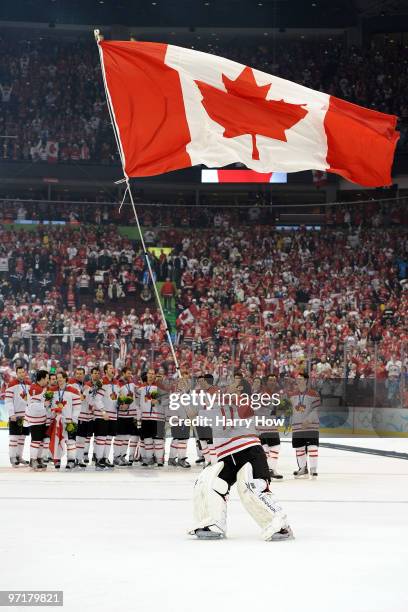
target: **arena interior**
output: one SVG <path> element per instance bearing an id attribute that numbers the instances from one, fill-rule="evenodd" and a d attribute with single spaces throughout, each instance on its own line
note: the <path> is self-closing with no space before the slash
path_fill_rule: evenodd
<path id="1" fill-rule="evenodd" d="M 397 0 L 156 0 L 3 0 L 0 7 L 0 448 L 0 592 L 62 592 L 66 610 L 103 612 L 137 608 L 142 612 L 274 608 L 284 612 L 407 612 L 404 559 L 408 546 L 408 4 Z M 200 165 L 151 176 L 131 178 L 132 207 L 111 120 L 94 32 L 98 27 L 105 40 L 162 42 L 222 57 L 382 113 L 396 115 L 398 135 L 390 185 L 370 189 L 333 173 L 313 170 L 257 176 L 238 162 L 220 171 Z M 282 401 L 281 422 L 263 442 L 272 489 L 288 516 L 295 539 L 287 542 L 262 542 L 257 524 L 247 514 L 234 487 L 228 505 L 228 538 L 218 542 L 198 542 L 187 533 L 192 522 L 194 482 L 218 458 L 209 437 L 193 427 L 174 429 L 164 408 L 156 420 L 163 433 L 142 428 L 146 400 L 163 405 L 162 394 L 209 388 L 276 392 Z M 307 461 L 294 444 L 296 427 L 289 404 L 300 376 L 319 405 L 317 431 Z M 48 398 L 48 421 L 26 417 L 23 406 L 36 395 Z M 114 416 L 95 406 L 104 387 L 108 387 Z M 76 418 L 55 420 L 67 399 Z M 0 605 L 10 609 L 21 603 L 0 593 Z M 59 456 L 53 446 L 59 422 L 62 428 Z"/>

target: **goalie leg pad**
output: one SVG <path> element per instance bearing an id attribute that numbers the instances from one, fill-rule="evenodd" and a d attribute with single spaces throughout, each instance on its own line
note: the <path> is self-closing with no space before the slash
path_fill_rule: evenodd
<path id="1" fill-rule="evenodd" d="M 237 488 L 242 504 L 255 521 L 262 529 L 262 536 L 264 540 L 284 539 L 288 539 L 287 535 L 279 539 L 277 535 L 281 530 L 286 530 L 292 534 L 288 524 L 286 515 L 276 498 L 270 491 L 266 480 L 253 477 L 253 470 L 250 463 L 246 463 L 239 471 L 237 475 Z"/>
<path id="2" fill-rule="evenodd" d="M 193 496 L 194 512 L 194 527 L 188 531 L 191 535 L 195 535 L 201 539 L 212 539 L 225 537 L 226 531 L 227 505 L 227 496 L 229 489 L 229 484 L 218 476 L 223 468 L 224 462 L 219 462 L 204 469 L 201 473 L 195 484 Z"/>

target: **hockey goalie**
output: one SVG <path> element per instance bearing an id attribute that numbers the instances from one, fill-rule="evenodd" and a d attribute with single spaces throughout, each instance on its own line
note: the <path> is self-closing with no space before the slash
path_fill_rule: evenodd
<path id="1" fill-rule="evenodd" d="M 217 462 L 205 468 L 195 483 L 193 503 L 194 507 L 194 525 L 188 532 L 200 539 L 220 539 L 226 537 L 227 519 L 227 501 L 231 487 L 236 484 L 240 499 L 244 507 L 261 529 L 263 540 L 274 541 L 293 538 L 293 533 L 288 523 L 287 516 L 276 498 L 270 490 L 270 473 L 266 456 L 256 431 L 254 413 L 250 405 L 242 406 L 241 402 L 220 400 L 220 390 L 213 386 L 213 378 L 211 374 L 205 374 L 198 379 L 199 389 L 205 391 L 201 395 L 199 408 L 189 409 L 188 415 L 205 415 L 211 422 Z M 227 390 L 239 398 L 243 389 L 237 382 L 235 386 Z M 207 405 L 202 405 L 202 396 Z M 225 388 L 221 396 L 226 397 Z"/>

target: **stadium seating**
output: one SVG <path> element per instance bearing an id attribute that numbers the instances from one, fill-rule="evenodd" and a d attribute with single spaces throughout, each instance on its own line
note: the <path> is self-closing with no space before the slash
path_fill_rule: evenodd
<path id="1" fill-rule="evenodd" d="M 118 163 L 117 151 L 106 107 L 98 55 L 93 42 L 67 41 L 50 36 L 33 37 L 27 41 L 27 33 L 16 31 L 12 35 L 5 33 L 0 40 L 0 134 L 11 136 L 2 142 L 2 159 L 10 161 L 23 160 L 37 162 L 86 164 L 92 162 L 106 165 Z M 218 42 L 201 50 L 225 56 L 268 72 L 376 110 L 398 115 L 401 134 L 399 149 L 406 151 L 408 146 L 408 106 L 405 93 L 408 85 L 406 71 L 402 70 L 400 60 L 406 49 L 395 41 L 367 45 L 363 51 L 353 46 L 347 47 L 338 40 L 329 39 L 323 42 L 303 40 L 279 42 L 273 50 L 266 40 L 255 40 L 252 46 L 241 44 L 224 46 Z"/>

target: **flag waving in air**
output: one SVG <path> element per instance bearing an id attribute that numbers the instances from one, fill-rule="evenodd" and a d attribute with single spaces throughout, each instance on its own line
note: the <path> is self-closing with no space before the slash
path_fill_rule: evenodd
<path id="1" fill-rule="evenodd" d="M 99 41 L 99 46 L 106 89 L 126 177 L 150 176 L 199 164 L 214 168 L 238 162 L 257 172 L 293 172 L 311 169 L 336 173 L 360 185 L 375 187 L 391 184 L 391 167 L 399 133 L 395 131 L 397 117 L 367 109 L 221 57 L 161 43 Z"/>
<path id="2" fill-rule="evenodd" d="M 189 307 L 183 310 L 178 317 L 176 321 L 177 325 L 184 325 L 192 323 L 196 320 L 199 314 L 199 309 L 194 302 Z"/>

